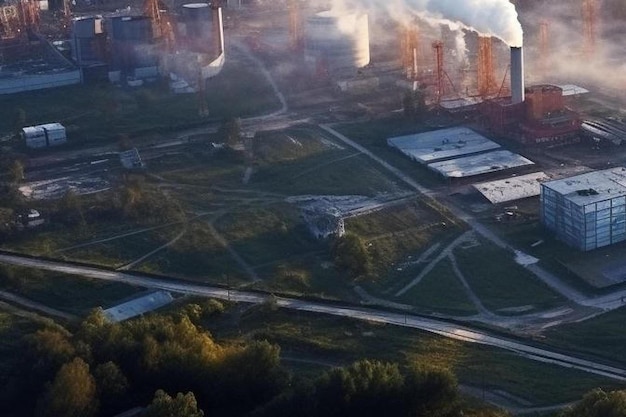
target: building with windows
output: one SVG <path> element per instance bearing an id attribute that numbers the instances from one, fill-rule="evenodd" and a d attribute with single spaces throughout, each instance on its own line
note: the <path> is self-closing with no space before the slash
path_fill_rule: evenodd
<path id="1" fill-rule="evenodd" d="M 541 183 L 541 220 L 544 226 L 555 233 L 558 238 L 566 243 L 583 251 L 588 251 L 626 240 L 626 169 L 621 167 L 600 171 L 592 172 L 568 178 Z"/>

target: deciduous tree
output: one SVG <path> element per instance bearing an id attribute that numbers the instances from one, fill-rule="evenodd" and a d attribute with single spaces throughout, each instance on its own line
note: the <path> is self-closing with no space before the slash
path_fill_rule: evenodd
<path id="1" fill-rule="evenodd" d="M 157 390 L 153 400 L 142 415 L 144 417 L 204 417 L 204 412 L 198 408 L 197 402 L 193 393 L 189 392 L 185 394 L 179 393 L 173 398 L 162 390 Z"/>
<path id="2" fill-rule="evenodd" d="M 90 417 L 96 414 L 98 407 L 98 403 L 96 393 L 96 384 L 94 378 L 91 374 L 89 369 L 89 365 L 79 358 L 75 358 L 74 360 L 62 366 L 51 384 L 46 390 L 38 406 L 38 415 L 44 417 Z"/>
<path id="3" fill-rule="evenodd" d="M 586 394 L 580 402 L 561 413 L 560 417 L 626 417 L 626 390 L 614 391 L 607 392 L 599 388 L 593 390 Z"/>
<path id="4" fill-rule="evenodd" d="M 338 238 L 333 247 L 332 252 L 335 266 L 338 270 L 346 272 L 353 278 L 358 278 L 368 275 L 371 271 L 371 259 L 366 247 L 361 238 L 353 234 L 347 234 Z"/>

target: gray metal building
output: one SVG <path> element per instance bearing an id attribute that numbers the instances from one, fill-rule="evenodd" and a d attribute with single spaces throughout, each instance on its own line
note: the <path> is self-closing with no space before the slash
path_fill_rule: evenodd
<path id="1" fill-rule="evenodd" d="M 541 220 L 544 226 L 555 233 L 558 238 L 566 243 L 583 251 L 587 251 L 606 246 L 626 240 L 626 169 L 621 167 L 600 171 L 592 172 L 568 178 L 547 182 L 541 184 Z"/>

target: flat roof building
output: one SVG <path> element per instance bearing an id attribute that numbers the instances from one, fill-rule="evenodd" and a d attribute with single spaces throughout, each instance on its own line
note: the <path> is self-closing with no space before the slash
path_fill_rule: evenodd
<path id="1" fill-rule="evenodd" d="M 532 161 L 522 156 L 506 150 L 497 150 L 491 152 L 432 163 L 428 165 L 428 168 L 440 174 L 446 178 L 463 178 L 485 174 L 532 165 L 535 165 Z"/>
<path id="2" fill-rule="evenodd" d="M 592 172 L 568 178 L 541 183 L 541 220 L 544 226 L 555 233 L 558 238 L 566 243 L 583 251 L 587 251 L 606 246 L 626 240 L 626 168 L 619 168 Z"/>
<path id="3" fill-rule="evenodd" d="M 525 175 L 512 177 L 495 181 L 473 184 L 474 188 L 493 204 L 504 203 L 531 197 L 537 197 L 540 193 L 540 183 L 548 180 L 549 178 L 543 171 Z"/>
<path id="4" fill-rule="evenodd" d="M 388 145 L 396 148 L 412 159 L 423 164 L 475 154 L 501 148 L 500 145 L 490 140 L 476 132 L 466 127 L 455 127 L 415 134 L 389 138 L 387 140 Z"/>

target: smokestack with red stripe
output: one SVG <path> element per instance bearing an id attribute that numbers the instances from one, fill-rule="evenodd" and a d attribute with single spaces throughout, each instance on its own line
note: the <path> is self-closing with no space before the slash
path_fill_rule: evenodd
<path id="1" fill-rule="evenodd" d="M 524 102 L 525 98 L 524 87 L 524 72 L 523 51 L 522 47 L 511 47 L 510 61 L 511 67 L 510 71 L 511 91 L 511 100 L 512 104 L 518 104 Z"/>

